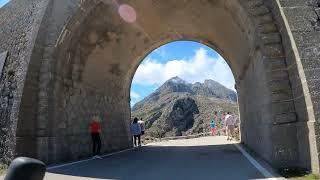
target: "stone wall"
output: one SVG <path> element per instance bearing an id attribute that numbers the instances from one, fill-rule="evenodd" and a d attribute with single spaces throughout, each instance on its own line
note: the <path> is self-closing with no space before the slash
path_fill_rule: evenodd
<path id="1" fill-rule="evenodd" d="M 306 81 L 299 82 L 294 79 L 298 78 L 300 77 L 293 77 L 293 81 L 298 83 L 294 85 L 297 86 L 301 86 L 300 83 L 308 89 L 310 94 L 309 95 L 312 103 L 307 102 L 307 109 L 312 108 L 314 114 L 308 114 L 309 121 L 307 126 L 312 139 L 313 140 L 309 142 L 315 146 L 315 150 L 312 152 L 314 156 L 312 157 L 313 165 L 318 165 L 317 169 L 319 172 L 319 153 L 317 152 L 319 148 L 320 124 L 320 95 L 319 97 L 320 87 L 319 81 L 320 73 L 319 65 L 320 55 L 320 1 L 316 0 L 312 0 L 306 1 L 298 0 L 293 2 L 285 0 L 280 1 L 283 12 L 287 19 L 297 50 L 299 54 L 299 63 L 292 62 L 291 66 L 300 68 L 300 71 L 303 71 L 305 76 Z M 301 92 L 297 91 L 296 96 L 301 96 Z"/>
<path id="2" fill-rule="evenodd" d="M 8 51 L 8 55 L 5 62 L 0 81 L 0 106 L 1 104 L 0 113 L 0 138 L 1 136 L 0 147 L 1 161 L 7 162 L 11 160 L 14 155 L 16 130 L 18 119 L 19 108 L 25 82 L 25 77 L 27 73 L 29 61 L 34 48 L 34 43 L 37 37 L 37 32 L 47 5 L 47 1 L 35 0 L 26 1 L 12 0 L 12 1 L 0 9 L 0 52 Z"/>
<path id="3" fill-rule="evenodd" d="M 86 13 L 81 9 L 77 9 L 81 3 L 77 1 L 67 1 L 67 8 L 64 2 L 52 2 L 52 13 L 50 17 L 49 32 L 46 38 L 44 54 L 40 72 L 38 119 L 38 126 L 37 133 L 41 136 L 37 140 L 38 153 L 37 157 L 48 163 L 83 158 L 91 155 L 91 139 L 88 128 L 93 115 L 98 114 L 102 121 L 102 140 L 103 144 L 102 149 L 103 153 L 124 149 L 131 146 L 128 128 L 129 123 L 130 111 L 128 99 L 122 80 L 123 73 L 117 63 L 110 65 L 98 60 L 100 59 L 94 56 L 99 53 L 99 47 L 96 41 L 100 39 L 99 43 L 109 37 L 102 34 L 95 33 L 97 29 L 102 29 L 98 26 L 107 26 L 104 21 L 103 16 L 95 18 L 90 16 L 90 13 L 99 11 L 92 11 L 98 1 L 87 1 L 86 4 L 82 4 L 86 9 Z"/>
<path id="4" fill-rule="evenodd" d="M 315 72 L 317 68 L 317 62 L 320 56 L 316 56 L 316 48 L 320 46 L 316 43 L 319 38 L 318 20 L 319 18 L 319 3 L 315 0 L 298 0 L 296 1 L 277 0 L 269 2 L 269 6 L 273 8 L 275 17 L 277 21 L 283 40 L 287 58 L 286 62 L 292 88 L 292 92 L 297 116 L 297 132 L 299 148 L 300 164 L 310 168 L 315 172 L 319 172 L 319 158 L 317 138 L 318 134 L 317 130 L 319 126 L 316 119 L 317 110 L 314 101 L 320 97 L 315 96 L 315 91 L 312 85 L 318 80 L 308 74 L 312 71 Z M 305 148 L 306 141 L 309 146 L 309 149 Z M 311 163 L 306 163 L 306 159 L 310 159 Z"/>
<path id="5" fill-rule="evenodd" d="M 249 147 L 259 154 L 276 167 L 291 166 L 301 166 L 299 160 L 298 141 L 296 137 L 297 132 L 296 123 L 297 119 L 291 89 L 291 85 L 289 78 L 286 61 L 287 58 L 284 52 L 283 46 L 282 37 L 279 31 L 278 25 L 271 10 L 267 5 L 261 1 L 257 1 L 255 5 L 256 9 L 252 9 L 251 13 L 256 16 L 256 22 L 258 36 L 261 40 L 258 45 L 255 52 L 251 57 L 251 61 L 244 76 L 237 84 L 240 105 L 242 141 Z M 309 149 L 308 145 L 304 144 L 305 148 Z"/>

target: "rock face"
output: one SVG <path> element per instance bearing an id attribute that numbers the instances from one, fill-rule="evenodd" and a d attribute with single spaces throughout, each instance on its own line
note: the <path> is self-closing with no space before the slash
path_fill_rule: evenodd
<path id="1" fill-rule="evenodd" d="M 205 82 L 203 83 L 196 83 L 192 85 L 192 90 L 195 94 L 204 96 L 221 98 L 224 99 L 228 99 L 235 102 L 236 100 L 237 102 L 237 96 L 235 92 L 231 90 L 212 80 L 205 80 Z"/>
<path id="2" fill-rule="evenodd" d="M 182 79 L 178 77 L 173 77 L 167 81 L 160 87 L 154 92 L 141 101 L 137 103 L 133 106 L 132 111 L 134 111 L 142 107 L 143 106 L 145 102 L 151 102 L 158 101 L 160 97 L 161 96 L 172 93 L 177 92 L 184 93 L 188 93 L 192 95 L 204 96 L 209 97 L 213 97 L 221 99 L 230 100 L 234 102 L 238 101 L 237 100 L 237 96 L 236 92 L 225 87 L 219 83 L 213 80 L 207 80 L 203 83 L 198 82 L 194 84 L 189 83 Z"/>
<path id="3" fill-rule="evenodd" d="M 210 121 L 215 118 L 220 123 L 224 112 L 231 112 L 237 115 L 236 93 L 233 91 L 212 80 L 207 80 L 203 83 L 198 83 L 192 84 L 185 81 L 178 77 L 174 77 L 166 82 L 154 92 L 144 99 L 133 106 L 132 116 L 142 118 L 146 121 L 146 132 L 147 136 L 155 137 L 172 136 L 179 136 L 187 134 L 195 134 L 209 131 L 208 130 Z"/>
<path id="4" fill-rule="evenodd" d="M 189 84 L 185 81 L 181 79 L 178 77 L 174 77 L 164 83 L 157 91 L 157 92 L 161 92 L 163 94 L 175 92 L 186 92 L 193 93 L 192 89 L 191 84 Z"/>
<path id="5" fill-rule="evenodd" d="M 168 123 L 171 123 L 171 126 L 174 127 L 175 131 L 175 135 L 181 135 L 181 132 L 189 129 L 193 127 L 194 121 L 194 115 L 199 113 L 198 107 L 196 103 L 192 98 L 188 97 L 183 97 L 185 98 L 178 99 L 174 104 L 172 108 L 172 110 L 168 118 Z"/>

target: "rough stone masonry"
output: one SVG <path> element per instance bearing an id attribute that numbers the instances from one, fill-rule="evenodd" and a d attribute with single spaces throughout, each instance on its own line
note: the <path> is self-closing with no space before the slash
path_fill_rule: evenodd
<path id="1" fill-rule="evenodd" d="M 90 155 L 90 138 L 88 134 L 88 125 L 91 117 L 97 113 L 102 118 L 103 134 L 103 151 L 108 152 L 132 147 L 129 131 L 130 115 L 130 89 L 132 78 L 139 64 L 148 53 L 161 45 L 178 40 L 193 40 L 207 45 L 218 51 L 226 60 L 233 72 L 236 82 L 241 120 L 241 141 L 275 167 L 301 166 L 319 174 L 320 92 L 320 2 L 316 0 L 201 0 L 197 1 L 125 0 L 66 0 L 62 1 L 50 0 L 12 0 L 0 10 L 0 65 L 4 62 L 0 78 L 0 153 L 1 161 L 8 163 L 15 157 L 20 155 L 34 157 L 50 163 L 79 159 Z M 124 4 L 131 6 L 136 14 L 136 22 L 125 22 L 118 13 L 119 7 Z"/>

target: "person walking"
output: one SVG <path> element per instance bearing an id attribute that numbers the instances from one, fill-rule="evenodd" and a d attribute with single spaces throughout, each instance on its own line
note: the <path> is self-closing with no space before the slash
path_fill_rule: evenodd
<path id="1" fill-rule="evenodd" d="M 228 114 L 226 116 L 226 121 L 225 119 L 226 123 L 226 126 L 227 140 L 232 140 L 233 131 L 234 131 L 235 122 L 235 118 L 228 112 Z"/>
<path id="2" fill-rule="evenodd" d="M 213 119 L 210 123 L 210 128 L 211 136 L 214 136 L 215 130 L 215 122 Z"/>
<path id="3" fill-rule="evenodd" d="M 92 141 L 92 153 L 94 158 L 100 158 L 101 143 L 100 132 L 101 134 L 101 129 L 100 120 L 98 116 L 94 116 L 90 124 L 89 130 L 91 135 Z"/>
<path id="4" fill-rule="evenodd" d="M 142 119 L 141 117 L 140 120 L 138 122 L 141 128 L 141 135 L 143 136 L 145 132 L 145 123 Z"/>
<path id="5" fill-rule="evenodd" d="M 133 123 L 132 123 L 130 128 L 132 136 L 133 136 L 134 142 L 134 146 L 137 147 L 137 142 L 136 142 L 138 139 L 138 146 L 141 146 L 141 138 L 140 140 L 141 136 L 140 138 L 141 134 L 141 128 L 138 122 L 138 118 L 134 118 Z"/>
<path id="6" fill-rule="evenodd" d="M 225 114 L 223 122 L 223 129 L 225 133 L 226 137 L 228 133 L 226 132 L 228 131 L 227 126 L 227 120 L 230 116 L 230 114 L 228 111 L 227 114 Z"/>

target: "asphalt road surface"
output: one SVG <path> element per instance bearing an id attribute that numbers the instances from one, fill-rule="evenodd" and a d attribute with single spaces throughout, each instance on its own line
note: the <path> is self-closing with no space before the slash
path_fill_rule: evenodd
<path id="1" fill-rule="evenodd" d="M 55 168 L 49 168 L 45 178 L 47 180 L 51 180 L 68 179 L 72 180 L 83 179 L 110 179 L 133 180 L 200 180 L 204 179 L 209 180 L 213 179 L 224 180 L 267 179 L 238 149 L 233 142 L 227 142 L 225 137 L 201 137 L 203 138 L 191 139 L 175 140 L 150 144 L 146 146 L 99 159 L 95 159 Z"/>

